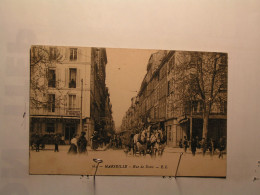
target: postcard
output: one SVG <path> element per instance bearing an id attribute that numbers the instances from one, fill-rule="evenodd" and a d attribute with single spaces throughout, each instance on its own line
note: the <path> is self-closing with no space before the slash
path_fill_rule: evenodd
<path id="1" fill-rule="evenodd" d="M 97 175 L 167 176 L 226 177 L 227 161 L 227 90 L 228 54 L 223 52 L 165 50 L 101 48 L 88 47 L 33 45 L 30 51 L 30 90 L 29 169 L 29 174 Z"/>

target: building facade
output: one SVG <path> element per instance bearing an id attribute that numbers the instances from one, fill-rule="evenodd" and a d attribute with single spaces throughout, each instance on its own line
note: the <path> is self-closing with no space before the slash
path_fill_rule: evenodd
<path id="1" fill-rule="evenodd" d="M 147 72 L 144 78 L 137 96 L 134 105 L 134 110 L 130 107 L 126 113 L 122 121 L 122 126 L 123 130 L 135 129 L 141 125 L 146 126 L 150 124 L 162 129 L 167 139 L 167 146 L 178 147 L 180 142 L 185 136 L 190 140 L 192 137 L 202 139 L 202 137 L 211 138 L 217 140 L 222 136 L 226 136 L 227 128 L 227 54 L 220 53 L 200 52 L 166 51 L 161 51 L 152 54 L 148 62 L 147 68 Z M 132 121 L 139 121 L 137 125 Z"/>
<path id="2" fill-rule="evenodd" d="M 73 135 L 78 134 L 82 131 L 86 131 L 86 137 L 89 141 L 94 130 L 100 131 L 106 128 L 102 125 L 97 128 L 97 124 L 102 123 L 102 116 L 106 116 L 105 111 L 100 108 L 107 101 L 103 97 L 109 97 L 106 91 L 105 79 L 106 57 L 105 49 L 99 48 L 67 47 L 37 46 L 32 46 L 31 51 L 30 76 L 30 133 L 49 134 L 49 135 L 59 133 L 63 138 L 65 143 L 69 143 Z M 110 113 L 110 120 L 113 120 Z"/>

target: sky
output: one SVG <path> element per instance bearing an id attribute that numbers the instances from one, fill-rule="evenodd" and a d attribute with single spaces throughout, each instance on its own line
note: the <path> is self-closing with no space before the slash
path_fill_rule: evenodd
<path id="1" fill-rule="evenodd" d="M 107 48 L 106 50 L 107 54 L 107 58 L 108 62 L 106 68 L 106 84 L 109 89 L 110 95 L 110 100 L 112 104 L 113 120 L 114 118 L 116 128 L 120 127 L 123 117 L 131 104 L 131 98 L 137 95 L 143 79 L 146 73 L 147 64 L 151 54 L 157 52 L 157 50 L 151 50 L 129 49 L 117 49 Z"/>

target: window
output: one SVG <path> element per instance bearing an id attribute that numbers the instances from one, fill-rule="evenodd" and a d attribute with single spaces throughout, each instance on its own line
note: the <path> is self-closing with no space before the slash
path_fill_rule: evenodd
<path id="1" fill-rule="evenodd" d="M 225 55 L 224 54 L 221 58 L 221 64 L 226 65 L 227 63 L 227 56 Z"/>
<path id="2" fill-rule="evenodd" d="M 55 112 L 55 94 L 49 94 L 48 97 L 48 111 L 51 112 Z"/>
<path id="3" fill-rule="evenodd" d="M 159 118 L 159 111 L 157 106 L 155 107 L 154 108 L 154 118 L 157 119 Z"/>
<path id="4" fill-rule="evenodd" d="M 168 140 L 170 141 L 174 141 L 172 139 L 172 135 L 171 126 L 170 124 L 168 127 L 167 125 L 168 135 Z"/>
<path id="5" fill-rule="evenodd" d="M 172 79 L 168 81 L 168 95 L 172 94 L 174 91 L 174 80 Z"/>
<path id="6" fill-rule="evenodd" d="M 221 65 L 220 63 L 219 67 L 218 72 L 219 70 L 220 78 L 220 82 L 221 82 L 220 86 L 220 90 L 223 91 L 227 91 L 227 66 L 225 65 Z"/>
<path id="7" fill-rule="evenodd" d="M 191 105 L 190 101 L 186 101 L 184 105 L 184 112 L 186 113 L 190 113 L 191 109 Z"/>
<path id="8" fill-rule="evenodd" d="M 220 111 L 221 107 L 221 106 L 219 102 L 214 102 L 211 107 L 211 113 L 215 113 L 216 114 L 221 113 L 221 109 Z"/>
<path id="9" fill-rule="evenodd" d="M 195 54 L 192 54 L 190 60 L 190 65 L 195 65 L 196 63 L 197 58 L 196 58 Z"/>
<path id="10" fill-rule="evenodd" d="M 202 112 L 203 108 L 203 102 L 201 101 L 193 101 L 192 104 L 192 112 L 195 114 L 200 114 Z"/>
<path id="11" fill-rule="evenodd" d="M 56 60 L 57 58 L 57 48 L 54 48 L 52 47 L 51 46 L 50 51 L 49 57 L 50 61 L 52 60 Z"/>
<path id="12" fill-rule="evenodd" d="M 224 113 L 227 114 L 227 101 L 224 101 Z"/>
<path id="13" fill-rule="evenodd" d="M 168 65 L 168 75 L 170 73 L 174 66 L 175 60 L 174 55 L 169 62 Z"/>
<path id="14" fill-rule="evenodd" d="M 70 60 L 73 61 L 77 60 L 77 48 L 71 48 L 70 51 Z"/>
<path id="15" fill-rule="evenodd" d="M 76 79 L 77 69 L 73 68 L 72 68 L 70 69 L 69 70 L 69 88 L 76 88 Z"/>
<path id="16" fill-rule="evenodd" d="M 222 101 L 221 104 L 221 113 L 223 114 L 227 114 L 227 101 Z"/>
<path id="17" fill-rule="evenodd" d="M 69 109 L 72 110 L 76 108 L 76 95 L 69 95 Z"/>
<path id="18" fill-rule="evenodd" d="M 55 88 L 56 84 L 56 75 L 55 70 L 48 70 L 48 87 L 52 87 Z"/>
<path id="19" fill-rule="evenodd" d="M 47 123 L 46 126 L 46 132 L 50 133 L 54 133 L 55 131 L 55 123 Z"/>

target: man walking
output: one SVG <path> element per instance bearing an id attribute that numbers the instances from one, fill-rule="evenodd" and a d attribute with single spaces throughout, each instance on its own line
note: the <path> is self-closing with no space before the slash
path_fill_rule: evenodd
<path id="1" fill-rule="evenodd" d="M 194 138 L 192 138 L 191 143 L 191 147 L 192 155 L 195 156 L 197 146 L 197 142 L 196 141 Z"/>
<path id="2" fill-rule="evenodd" d="M 219 149 L 220 153 L 219 154 L 219 158 L 222 158 L 223 160 L 223 152 L 225 149 L 225 140 L 222 136 L 219 141 Z"/>
<path id="3" fill-rule="evenodd" d="M 189 147 L 187 138 L 186 137 L 185 135 L 184 138 L 184 143 L 183 141 L 184 148 L 185 154 L 186 152 L 188 147 Z"/>
<path id="4" fill-rule="evenodd" d="M 87 141 L 85 137 L 86 132 L 85 134 L 85 132 L 81 132 L 81 136 L 79 138 L 77 142 L 78 150 L 79 153 L 86 153 L 87 151 Z"/>
<path id="5" fill-rule="evenodd" d="M 203 155 L 204 157 L 207 150 L 207 143 L 205 138 L 203 138 L 201 142 L 201 146 L 203 151 Z"/>
<path id="6" fill-rule="evenodd" d="M 35 137 L 36 151 L 37 152 L 39 152 L 39 149 L 41 141 L 39 134 L 36 134 Z"/>
<path id="7" fill-rule="evenodd" d="M 60 138 L 58 134 L 56 134 L 54 138 L 54 142 L 55 146 L 54 152 L 59 152 L 58 146 L 60 143 Z"/>

